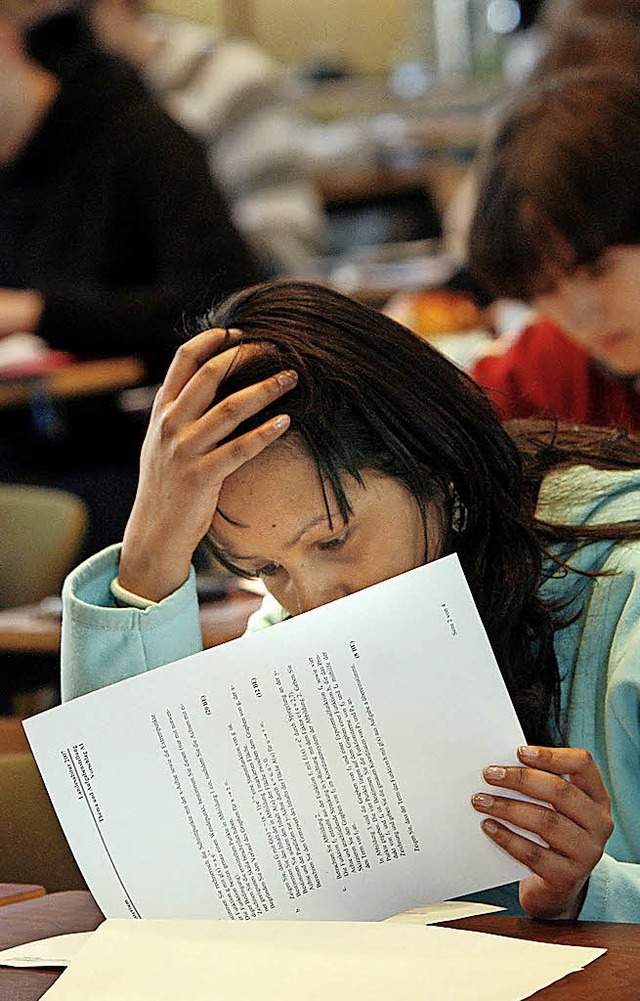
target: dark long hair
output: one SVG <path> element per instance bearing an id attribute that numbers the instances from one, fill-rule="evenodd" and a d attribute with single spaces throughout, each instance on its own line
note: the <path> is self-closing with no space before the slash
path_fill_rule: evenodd
<path id="1" fill-rule="evenodd" d="M 403 481 L 423 508 L 433 497 L 442 505 L 448 525 L 444 547 L 458 554 L 514 704 L 530 741 L 549 742 L 553 720 L 557 720 L 559 684 L 553 641 L 556 617 L 538 596 L 545 557 L 545 531 L 553 535 L 553 527 L 538 526 L 534 520 L 535 497 L 545 471 L 580 454 L 578 433 L 565 452 L 560 432 L 537 445 L 523 426 L 516 430 L 522 449 L 500 424 L 482 390 L 431 346 L 392 320 L 340 294 L 310 283 L 279 281 L 253 287 L 231 296 L 209 315 L 204 326 L 240 329 L 244 343 L 261 342 L 263 350 L 240 353 L 238 362 L 231 366 L 220 388 L 217 400 L 284 368 L 295 368 L 299 377 L 298 387 L 239 428 L 237 434 L 283 411 L 292 417 L 288 435 L 297 437 L 315 460 L 324 489 L 333 491 L 341 513 L 348 519 L 349 509 L 342 484 L 345 473 L 359 479 L 362 469 L 371 468 Z M 603 451 L 593 436 L 585 439 L 585 455 Z M 640 466 L 640 450 L 629 444 L 628 462 Z M 458 513 L 458 525 L 453 525 L 454 506 Z"/>

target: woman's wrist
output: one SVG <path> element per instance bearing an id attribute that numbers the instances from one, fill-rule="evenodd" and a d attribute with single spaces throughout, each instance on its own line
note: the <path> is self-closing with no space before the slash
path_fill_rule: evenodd
<path id="1" fill-rule="evenodd" d="M 557 918 L 559 920 L 576 920 L 582 910 L 589 886 L 589 878 L 587 878 L 575 896 L 571 903 Z"/>
<path id="2" fill-rule="evenodd" d="M 157 603 L 176 591 L 185 583 L 189 576 L 192 554 L 183 559 L 175 559 L 175 542 L 170 538 L 165 537 L 156 544 L 127 526 L 121 550 L 118 574 L 118 581 L 122 588 L 136 596 Z"/>
<path id="3" fill-rule="evenodd" d="M 129 563 L 121 559 L 118 577 L 118 584 L 121 589 L 150 603 L 158 603 L 176 591 L 188 580 L 190 564 L 182 571 L 174 567 L 163 569 L 159 564 L 154 564 L 147 569 L 134 563 Z"/>
<path id="4" fill-rule="evenodd" d="M 120 560 L 118 575 L 119 583 L 126 591 L 152 602 L 159 602 L 180 588 L 188 579 L 190 568 L 190 561 L 182 565 L 159 558 L 143 557 L 140 549 L 134 549 L 135 556 L 131 556 L 123 544 Z"/>

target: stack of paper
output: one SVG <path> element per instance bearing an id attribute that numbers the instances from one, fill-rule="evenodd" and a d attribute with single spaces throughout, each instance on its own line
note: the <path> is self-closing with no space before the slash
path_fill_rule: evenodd
<path id="1" fill-rule="evenodd" d="M 291 1001 L 323 999 L 334 1001 L 411 1001 L 423 997 L 433 1001 L 518 1001 L 597 959 L 605 950 L 543 944 L 451 929 L 366 923 L 155 921 L 109 920 L 102 925 L 46 996 L 53 1001 L 157 1001 L 229 999 L 236 1001 Z"/>

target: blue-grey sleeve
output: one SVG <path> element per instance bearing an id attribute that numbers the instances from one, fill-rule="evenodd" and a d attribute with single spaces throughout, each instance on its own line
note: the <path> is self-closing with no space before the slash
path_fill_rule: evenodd
<path id="1" fill-rule="evenodd" d="M 605 854 L 591 873 L 587 894 L 579 916 L 580 920 L 619 922 L 640 922 L 640 865 L 636 863 L 619 861 L 609 855 Z"/>
<path id="2" fill-rule="evenodd" d="M 606 853 L 591 873 L 588 889 L 583 905 L 578 916 L 579 920 L 588 921 L 623 922 L 640 922 L 640 865 L 632 862 L 621 862 Z M 477 893 L 473 893 L 456 899 L 497 905 L 504 908 L 507 915 L 527 916 L 518 901 L 518 884 L 514 883 Z"/>
<path id="3" fill-rule="evenodd" d="M 144 610 L 129 608 L 116 608 L 110 590 L 110 583 L 118 573 L 120 545 L 114 545 L 88 559 L 71 573 L 64 583 L 61 660 L 61 686 L 63 702 L 83 694 L 201 651 L 202 643 L 194 570 L 182 587 L 156 605 Z"/>

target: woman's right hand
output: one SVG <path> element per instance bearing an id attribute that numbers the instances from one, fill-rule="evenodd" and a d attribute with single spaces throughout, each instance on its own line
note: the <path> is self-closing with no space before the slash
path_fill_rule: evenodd
<path id="1" fill-rule="evenodd" d="M 119 580 L 124 588 L 144 598 L 159 601 L 180 587 L 187 579 L 194 550 L 210 527 L 224 479 L 282 435 L 290 424 L 285 414 L 223 445 L 218 445 L 239 425 L 295 386 L 298 378 L 294 372 L 283 372 L 229 396 L 218 404 L 214 402 L 219 385 L 239 351 L 248 349 L 233 343 L 233 334 L 219 329 L 204 331 L 180 347 L 153 404 L 149 425 L 142 448 L 139 481 L 135 500 L 125 532 L 119 568 Z M 218 354 L 227 339 L 231 347 Z"/>

